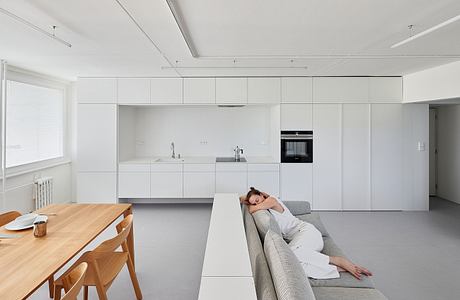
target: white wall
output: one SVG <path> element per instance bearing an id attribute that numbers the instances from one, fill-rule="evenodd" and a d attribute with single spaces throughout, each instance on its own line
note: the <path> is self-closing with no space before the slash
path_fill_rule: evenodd
<path id="1" fill-rule="evenodd" d="M 180 106 L 144 107 L 120 107 L 120 159 L 136 156 L 167 156 L 171 155 L 170 143 L 174 141 L 176 154 L 184 156 L 230 156 L 234 154 L 233 150 L 237 145 L 243 148 L 245 156 L 273 156 L 273 133 L 272 110 L 270 106 L 221 107 L 211 106 Z M 128 144 L 133 144 L 133 136 L 135 136 L 135 149 L 130 148 Z M 131 128 L 130 122 L 135 121 L 135 128 Z"/>
<path id="2" fill-rule="evenodd" d="M 438 108 L 438 183 L 437 195 L 440 197 L 460 204 L 460 186 L 459 182 L 460 176 L 460 105 L 445 105 Z"/>
<path id="3" fill-rule="evenodd" d="M 460 98 L 460 61 L 410 74 L 403 77 L 403 102 L 410 102 L 427 101 L 447 99 L 456 98 Z"/>

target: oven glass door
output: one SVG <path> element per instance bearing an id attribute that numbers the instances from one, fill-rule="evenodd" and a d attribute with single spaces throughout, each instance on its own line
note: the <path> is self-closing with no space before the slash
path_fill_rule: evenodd
<path id="1" fill-rule="evenodd" d="M 313 159 L 312 139 L 284 139 L 281 143 L 281 162 L 302 163 L 312 163 Z"/>

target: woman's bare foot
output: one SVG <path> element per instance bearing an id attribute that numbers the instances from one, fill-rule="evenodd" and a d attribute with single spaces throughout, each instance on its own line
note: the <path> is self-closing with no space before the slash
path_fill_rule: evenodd
<path id="1" fill-rule="evenodd" d="M 352 262 L 347 259 L 343 257 L 331 256 L 330 259 L 330 263 L 337 266 L 338 267 L 338 271 L 341 272 L 346 271 L 350 273 L 355 277 L 360 280 L 361 279 L 361 275 L 372 276 L 372 273 L 366 269 L 357 265 L 353 264 Z"/>

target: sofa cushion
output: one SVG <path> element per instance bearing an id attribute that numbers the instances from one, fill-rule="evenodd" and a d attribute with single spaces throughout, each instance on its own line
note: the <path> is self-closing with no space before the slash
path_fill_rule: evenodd
<path id="1" fill-rule="evenodd" d="M 370 278 L 366 276 L 362 276 L 361 280 L 356 279 L 354 276 L 347 272 L 340 272 L 340 278 L 328 279 L 325 280 L 321 279 L 315 279 L 309 278 L 310 284 L 314 287 L 340 287 L 363 288 L 374 288 L 374 283 Z M 337 256 L 346 257 L 343 252 L 335 243 L 331 237 L 324 237 L 324 247 L 322 253 L 323 253 L 329 256 Z"/>
<path id="2" fill-rule="evenodd" d="M 311 213 L 311 209 L 310 204 L 308 201 L 283 201 L 283 202 L 293 215 L 298 215 L 309 214 Z"/>
<path id="3" fill-rule="evenodd" d="M 306 222 L 310 223 L 316 227 L 321 233 L 323 237 L 329 236 L 329 234 L 325 227 L 320 218 L 320 215 L 317 213 L 311 213 L 309 214 L 297 215 L 297 218 Z"/>
<path id="4" fill-rule="evenodd" d="M 264 241 L 265 236 L 270 227 L 272 231 L 276 232 L 277 234 L 281 235 L 281 229 L 272 215 L 268 210 L 260 210 L 252 214 L 255 223 L 260 237 L 261 241 Z"/>
<path id="5" fill-rule="evenodd" d="M 264 243 L 264 249 L 272 276 L 274 283 L 276 293 L 279 300 L 307 300 L 315 299 L 311 286 L 309 284 L 303 269 L 295 255 L 280 235 L 269 230 L 266 235 Z"/>
<path id="6" fill-rule="evenodd" d="M 354 288 L 332 287 L 313 287 L 313 291 L 317 300 L 388 300 L 381 292 L 375 289 L 365 288 Z"/>
<path id="7" fill-rule="evenodd" d="M 249 212 L 246 205 L 243 205 L 243 218 L 251 265 L 257 297 L 260 300 L 276 300 L 277 298 L 271 275 L 260 238 L 260 237 L 252 216 Z"/>

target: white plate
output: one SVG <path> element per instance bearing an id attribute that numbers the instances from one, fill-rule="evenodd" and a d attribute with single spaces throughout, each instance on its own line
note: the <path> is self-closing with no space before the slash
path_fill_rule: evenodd
<path id="1" fill-rule="evenodd" d="M 33 222 L 32 224 L 28 224 L 26 225 L 16 222 L 16 220 L 13 221 L 5 225 L 4 228 L 11 231 L 15 231 L 29 229 L 34 227 Z M 37 221 L 47 221 L 49 217 L 40 215 L 35 219 L 35 223 Z"/>

